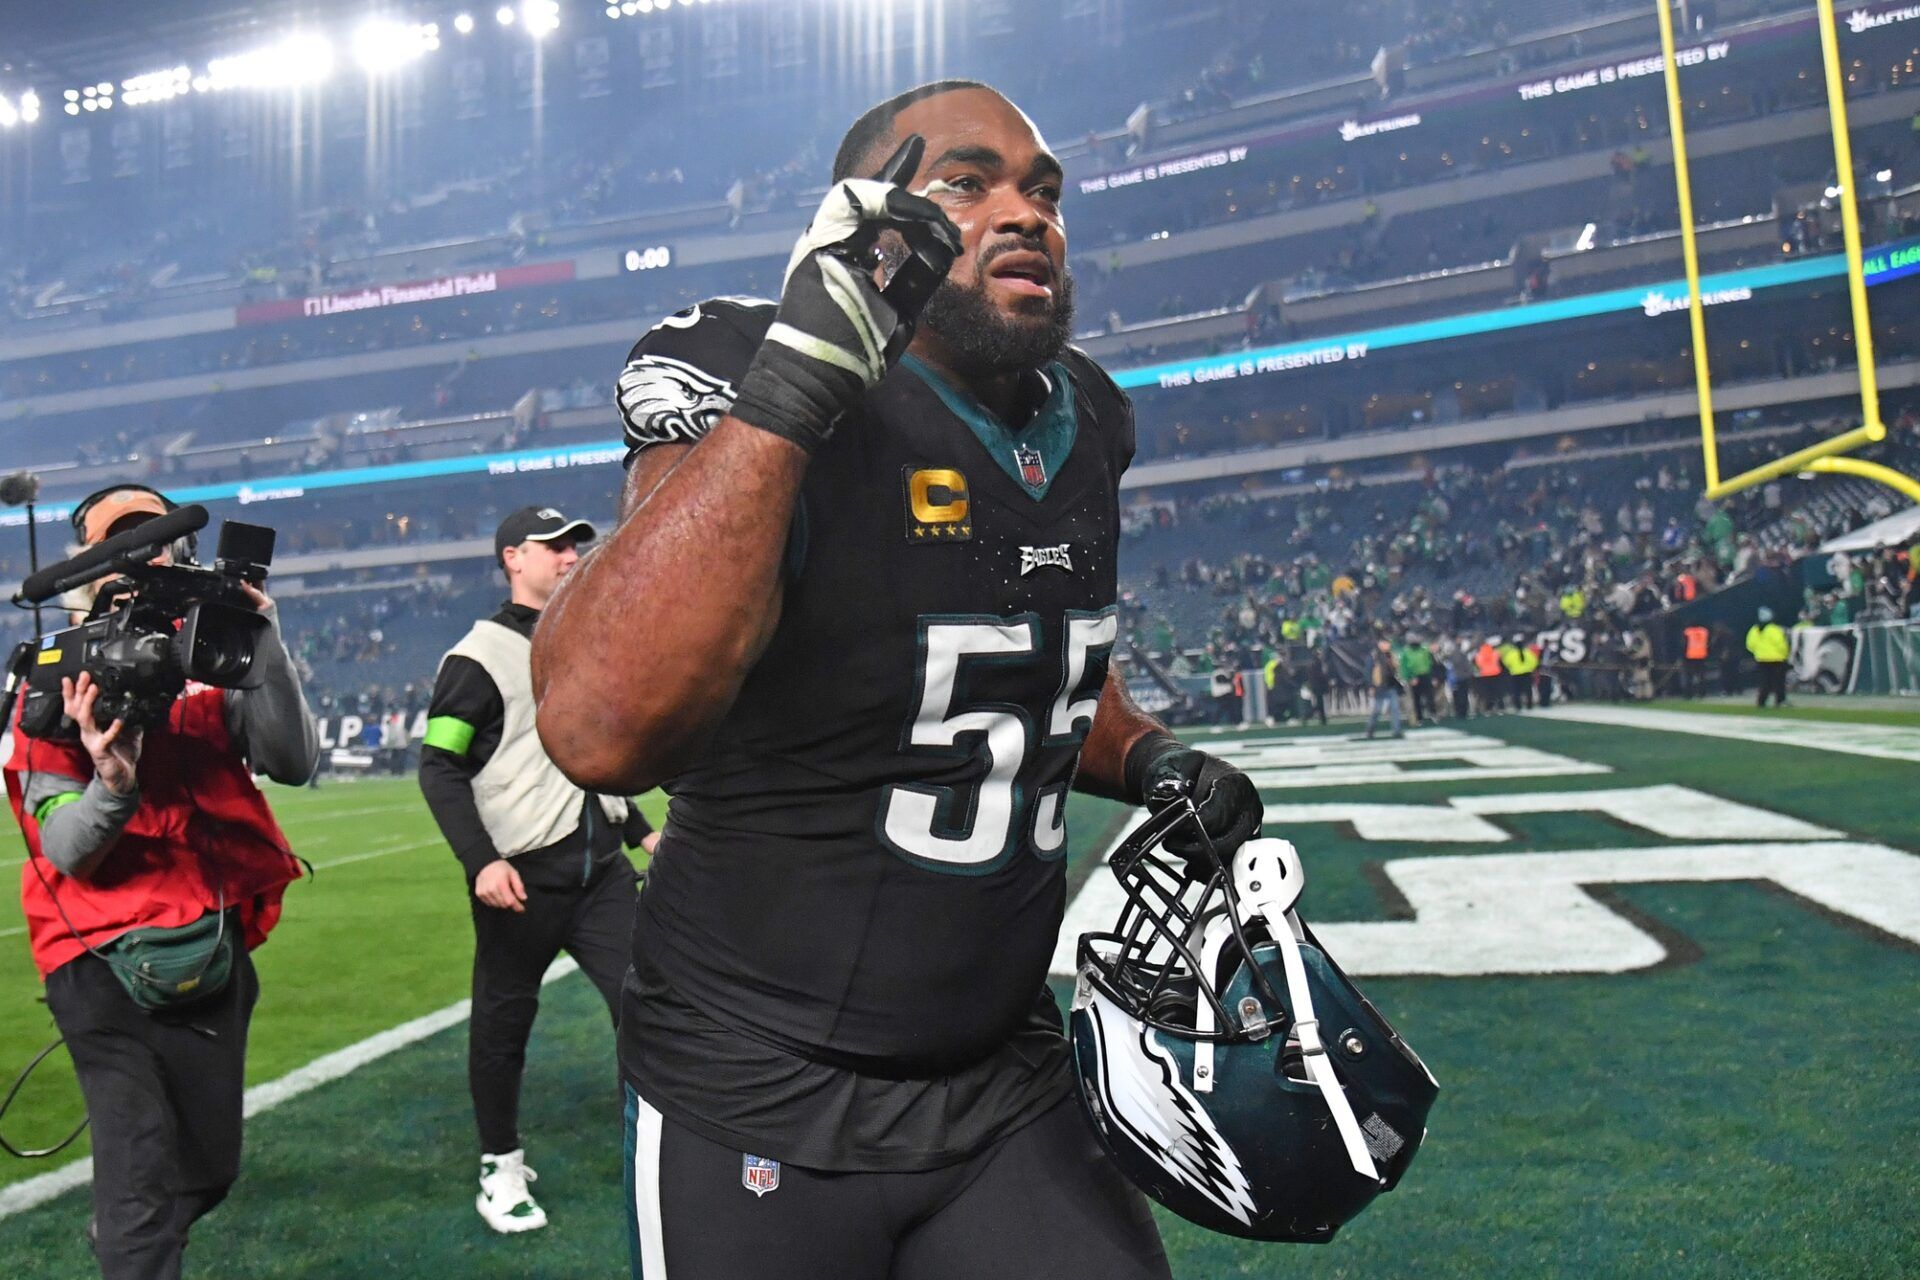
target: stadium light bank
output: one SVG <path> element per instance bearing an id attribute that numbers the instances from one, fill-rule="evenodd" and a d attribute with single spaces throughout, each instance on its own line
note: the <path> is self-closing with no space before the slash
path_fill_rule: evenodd
<path id="1" fill-rule="evenodd" d="M 330 78 L 337 64 L 334 43 L 319 33 L 296 32 L 261 48 L 210 60 L 198 74 L 185 64 L 140 73 L 123 79 L 64 89 L 62 107 L 69 117 L 111 109 L 117 104 L 137 108 L 193 93 L 221 92 L 239 88 L 275 90 L 316 85 Z M 386 18 L 371 18 L 361 23 L 346 43 L 356 64 L 371 76 L 392 72 L 441 48 L 441 28 L 438 22 L 408 23 Z M 523 0 L 518 5 L 502 4 L 495 11 L 496 24 L 504 28 L 517 26 L 538 41 L 560 27 L 563 12 L 559 0 Z M 0 94 L 0 130 L 36 123 L 41 113 L 41 98 L 30 87 L 14 96 Z M 612 20 L 672 11 L 676 0 L 621 0 L 606 4 L 605 15 Z M 472 36 L 477 26 L 472 12 L 455 13 L 448 24 L 460 36 Z M 678 0 L 681 8 L 708 6 L 716 0 Z"/>

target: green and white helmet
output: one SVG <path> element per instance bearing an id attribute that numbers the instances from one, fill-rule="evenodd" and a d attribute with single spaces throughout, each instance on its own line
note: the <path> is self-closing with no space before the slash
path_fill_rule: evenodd
<path id="1" fill-rule="evenodd" d="M 1078 1092 L 1087 1118 L 1124 1173 L 1148 1195 L 1183 1218 L 1228 1235 L 1274 1241 L 1323 1242 L 1402 1177 L 1422 1142 L 1438 1085 L 1421 1061 L 1319 945 L 1293 909 L 1305 879 L 1296 850 L 1283 839 L 1253 839 L 1234 850 L 1192 861 L 1166 855 L 1162 843 L 1187 823 L 1203 831 L 1195 806 L 1184 795 L 1146 820 L 1110 859 L 1126 901 L 1113 930 L 1080 938 L 1071 1030 Z"/>

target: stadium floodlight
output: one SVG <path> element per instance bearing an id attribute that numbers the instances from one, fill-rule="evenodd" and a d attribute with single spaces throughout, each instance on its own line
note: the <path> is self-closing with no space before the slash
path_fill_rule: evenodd
<path id="1" fill-rule="evenodd" d="M 621 16 L 621 8 L 616 4 L 610 4 L 605 8 L 605 13 L 608 18 L 616 20 Z"/>
<path id="2" fill-rule="evenodd" d="M 523 0 L 519 12 L 520 18 L 530 35 L 537 39 L 545 36 L 560 25 L 560 12 L 558 0 Z"/>
<path id="3" fill-rule="evenodd" d="M 20 115 L 14 106 L 4 96 L 0 96 L 0 128 L 9 129 L 15 126 L 20 120 Z"/>
<path id="4" fill-rule="evenodd" d="M 238 55 L 210 60 L 206 75 L 211 92 L 243 87 L 264 88 L 287 88 L 320 82 L 332 73 L 334 53 L 331 45 L 323 36 L 300 32 L 273 44 Z"/>
<path id="5" fill-rule="evenodd" d="M 89 112 L 96 111 L 99 107 L 101 99 L 96 98 L 87 98 L 81 105 Z"/>
<path id="6" fill-rule="evenodd" d="M 190 91 L 191 72 L 185 65 L 137 75 L 122 81 L 120 87 L 123 101 L 131 107 L 167 100 Z"/>
<path id="7" fill-rule="evenodd" d="M 456 15 L 453 21 L 454 30 L 462 35 L 471 34 L 474 28 L 474 20 L 471 14 L 463 12 Z"/>
<path id="8" fill-rule="evenodd" d="M 40 112 L 40 100 L 36 92 L 30 89 L 23 92 L 19 100 L 18 111 L 22 122 L 31 124 L 38 119 Z"/>
<path id="9" fill-rule="evenodd" d="M 80 96 L 79 90 L 70 88 L 65 90 L 64 97 L 69 102 L 77 102 Z"/>
<path id="10" fill-rule="evenodd" d="M 371 74 L 388 72 L 413 61 L 439 48 L 438 24 L 409 24 L 383 18 L 370 18 L 355 31 L 352 44 L 355 59 L 364 70 Z"/>
<path id="11" fill-rule="evenodd" d="M 78 102 L 66 102 L 64 110 L 69 116 L 76 116 L 80 114 L 80 107 Z"/>
<path id="12" fill-rule="evenodd" d="M 498 24 L 504 26 L 511 26 L 516 18 L 515 12 L 511 6 L 503 5 L 496 10 L 495 17 Z"/>

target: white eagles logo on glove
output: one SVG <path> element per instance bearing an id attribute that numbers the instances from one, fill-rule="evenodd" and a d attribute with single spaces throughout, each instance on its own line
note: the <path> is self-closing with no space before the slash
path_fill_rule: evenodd
<path id="1" fill-rule="evenodd" d="M 669 357 L 648 354 L 631 361 L 617 380 L 616 398 L 624 426 L 627 445 L 635 449 L 663 443 L 693 444 L 710 432 L 730 408 L 736 396 L 733 385 L 687 363 Z"/>

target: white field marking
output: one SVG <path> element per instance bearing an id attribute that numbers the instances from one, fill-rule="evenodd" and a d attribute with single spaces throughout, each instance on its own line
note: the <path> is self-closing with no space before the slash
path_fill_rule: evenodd
<path id="1" fill-rule="evenodd" d="M 1100 853 L 1097 863 L 1066 910 L 1049 972 L 1057 976 L 1072 976 L 1077 970 L 1075 953 L 1080 935 L 1085 932 L 1110 929 L 1118 918 L 1125 899 L 1108 862 L 1113 853 L 1148 818 L 1147 810 L 1136 808 L 1105 850 Z"/>
<path id="2" fill-rule="evenodd" d="M 1369 761 L 1401 761 L 1438 758 L 1456 758 L 1462 750 L 1499 748 L 1510 745 L 1500 738 L 1458 730 L 1434 727 L 1414 729 L 1401 739 L 1327 735 L 1280 737 L 1269 735 L 1210 744 L 1210 752 L 1245 769 L 1260 767 L 1301 767 L 1318 764 L 1339 764 Z"/>
<path id="3" fill-rule="evenodd" d="M 364 852 L 323 862 L 313 862 L 314 871 L 319 871 L 382 857 L 397 853 L 408 852 L 430 847 L 442 843 L 438 839 L 434 839 Z"/>
<path id="4" fill-rule="evenodd" d="M 334 812 L 315 810 L 311 812 L 298 811 L 290 815 L 282 813 L 276 815 L 276 819 L 283 829 L 310 821 L 323 822 L 338 819 L 407 811 L 426 812 L 424 803 L 379 806 Z M 325 832 L 301 838 L 303 844 L 331 838 L 337 834 L 343 836 L 350 833 Z M 0 860 L 0 869 L 24 865 L 25 858 Z"/>
<path id="5" fill-rule="evenodd" d="M 374 814 L 400 814 L 409 810 L 423 814 L 426 810 L 426 800 L 422 799 L 404 804 L 372 804 L 358 810 L 332 810 L 325 808 L 323 800 L 315 800 L 311 806 L 304 804 L 282 804 L 282 821 L 320 821 L 324 818 L 368 818 Z"/>
<path id="6" fill-rule="evenodd" d="M 1610 772 L 1608 767 L 1480 735 L 1438 728 L 1414 731 L 1405 738 L 1372 740 L 1322 736 L 1281 739 L 1264 738 L 1212 744 L 1216 754 L 1240 767 L 1263 789 L 1280 790 L 1303 787 L 1372 785 L 1396 782 L 1467 782 L 1529 777 L 1589 775 Z M 1407 768 L 1414 764 L 1438 767 Z"/>
<path id="7" fill-rule="evenodd" d="M 1534 711 L 1535 716 L 1564 721 L 1667 731 L 1910 762 L 1920 762 L 1920 728 L 1856 723 L 1822 722 L 1583 704 L 1574 704 Z"/>
<path id="8" fill-rule="evenodd" d="M 1369 786 L 1393 783 L 1451 782 L 1471 783 L 1521 778 L 1590 775 L 1612 772 L 1608 766 L 1576 761 L 1528 748 L 1512 747 L 1486 751 L 1463 751 L 1450 758 L 1461 760 L 1460 766 L 1406 769 L 1394 762 L 1345 765 L 1325 765 L 1289 770 L 1247 769 L 1249 776 L 1263 791 L 1331 786 Z"/>
<path id="9" fill-rule="evenodd" d="M 423 801 L 412 803 L 375 806 L 357 809 L 330 811 L 317 807 L 310 810 L 302 807 L 289 814 L 276 815 L 283 826 L 293 823 L 313 822 L 408 811 L 418 812 L 424 815 L 428 812 Z"/>
<path id="10" fill-rule="evenodd" d="M 277 1079 L 249 1088 L 244 1095 L 244 1115 L 253 1117 L 351 1073 L 383 1057 L 464 1021 L 469 1015 L 470 1001 L 462 1000 L 325 1055 Z M 87 1156 L 42 1175 L 0 1188 L 0 1220 L 33 1208 L 69 1191 L 85 1185 L 91 1180 L 92 1158 Z M 543 986 L 574 973 L 579 966 L 569 957 L 558 958 L 543 976 Z"/>
<path id="11" fill-rule="evenodd" d="M 1769 842 L 1552 853 L 1465 855 L 1401 859 L 1385 864 L 1385 874 L 1415 912 L 1407 921 L 1314 923 L 1315 932 L 1347 972 L 1358 975 L 1484 976 L 1626 972 L 1658 964 L 1669 954 L 1658 940 L 1587 893 L 1587 885 L 1768 880 L 1804 899 L 1920 945 L 1920 857 L 1876 844 L 1844 842 L 1787 843 Z M 1078 934 L 1110 926 L 1123 904 L 1117 882 L 1104 864 L 1090 877 L 1067 913 L 1052 965 L 1054 975 L 1072 976 Z"/>
<path id="12" fill-rule="evenodd" d="M 1669 953 L 1659 941 L 1588 893 L 1589 885 L 1766 880 L 1810 902 L 1920 945 L 1920 857 L 1876 844 L 1844 842 L 1796 843 L 1772 842 L 1534 854 L 1497 854 L 1405 859 L 1388 862 L 1383 871 L 1413 909 L 1413 920 L 1315 925 L 1315 932 L 1350 973 L 1366 975 L 1438 975 L 1622 973 L 1659 964 Z"/>
<path id="13" fill-rule="evenodd" d="M 1562 793 L 1502 794 L 1451 798 L 1446 804 L 1383 804 L 1335 802 L 1298 805 L 1267 805 L 1265 824 L 1282 831 L 1305 822 L 1348 823 L 1363 840 L 1421 843 L 1502 843 L 1511 839 L 1510 833 L 1484 817 L 1507 814 L 1596 812 L 1670 839 L 1709 840 L 1743 839 L 1774 840 L 1844 838 L 1844 833 L 1677 785 L 1665 784 L 1639 788 L 1621 788 Z"/>
<path id="14" fill-rule="evenodd" d="M 1475 814 L 1445 805 L 1352 803 L 1338 801 L 1318 804 L 1266 805 L 1264 826 L 1284 832 L 1295 826 L 1312 823 L 1349 823 L 1358 837 L 1367 841 L 1461 843 L 1501 843 L 1511 838 L 1507 831 Z"/>
<path id="15" fill-rule="evenodd" d="M 435 839 L 364 852 L 359 854 L 312 864 L 315 871 L 323 870 L 386 856 L 390 854 L 407 852 L 430 847 L 441 842 Z M 0 939 L 26 933 L 26 925 L 0 929 Z M 1 865 L 19 865 L 15 863 Z"/>
<path id="16" fill-rule="evenodd" d="M 1454 797 L 1448 805 L 1478 815 L 1596 812 L 1670 839 L 1699 840 L 1815 840 L 1844 838 L 1845 833 L 1671 783 L 1644 787 L 1604 789 L 1566 793 L 1531 793 Z"/>

